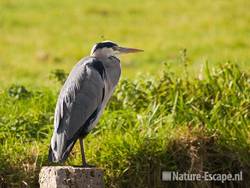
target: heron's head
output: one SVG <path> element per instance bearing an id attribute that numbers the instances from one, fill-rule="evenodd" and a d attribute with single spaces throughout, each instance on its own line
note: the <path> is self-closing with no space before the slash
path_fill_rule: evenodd
<path id="1" fill-rule="evenodd" d="M 144 51 L 143 50 L 132 48 L 128 48 L 119 46 L 115 43 L 111 41 L 104 41 L 99 43 L 98 43 L 94 45 L 91 51 L 91 56 L 93 56 L 101 58 L 107 58 L 113 56 L 117 57 L 118 58 L 120 54 L 133 53 L 140 52 Z"/>

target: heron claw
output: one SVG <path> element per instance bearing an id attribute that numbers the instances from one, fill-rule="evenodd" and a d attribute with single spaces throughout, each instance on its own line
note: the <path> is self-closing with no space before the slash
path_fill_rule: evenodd
<path id="1" fill-rule="evenodd" d="M 86 168 L 95 168 L 97 166 L 89 164 L 85 163 L 87 164 L 83 164 L 83 167 Z"/>

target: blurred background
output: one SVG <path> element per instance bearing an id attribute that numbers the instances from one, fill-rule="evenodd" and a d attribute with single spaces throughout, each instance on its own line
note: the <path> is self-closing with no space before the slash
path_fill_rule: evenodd
<path id="1" fill-rule="evenodd" d="M 89 55 L 92 46 L 98 41 L 111 40 L 123 46 L 145 49 L 145 52 L 121 57 L 122 71 L 122 78 L 98 125 L 85 140 L 86 156 L 89 163 L 105 169 L 105 178 L 106 187 L 153 187 L 221 187 L 250 187 L 250 108 L 250 0 L 244 0 L 125 0 L 90 0 L 0 0 L 0 187 L 38 187 L 38 177 L 41 167 L 47 165 L 48 149 L 53 128 L 54 110 L 59 91 L 67 75 L 75 64 L 83 57 Z M 243 170 L 244 181 L 223 183 L 217 182 L 169 182 L 165 184 L 160 180 L 162 170 L 183 172 L 238 173 Z M 78 143 L 76 144 L 66 164 L 71 165 L 80 164 L 81 160 Z"/>
<path id="2" fill-rule="evenodd" d="M 0 7 L 0 87 L 6 86 L 10 83 L 17 82 L 37 87 L 44 86 L 50 86 L 49 77 L 51 70 L 59 68 L 69 72 L 74 64 L 81 58 L 89 54 L 94 43 L 104 40 L 112 40 L 122 45 L 145 49 L 144 53 L 122 57 L 123 77 L 133 77 L 139 73 L 157 73 L 164 62 L 174 61 L 171 65 L 176 67 L 176 72 L 180 72 L 179 68 L 183 65 L 175 61 L 179 57 L 180 51 L 186 48 L 189 61 L 189 69 L 197 72 L 204 61 L 214 64 L 224 61 L 233 61 L 249 70 L 250 24 L 250 2 L 246 0 L 219 0 L 212 3 L 208 0 L 201 1 L 197 0 L 178 0 L 174 1 L 168 0 L 126 0 L 89 1 L 75 0 L 70 1 L 64 0 L 59 1 L 53 0 L 1 0 Z"/>

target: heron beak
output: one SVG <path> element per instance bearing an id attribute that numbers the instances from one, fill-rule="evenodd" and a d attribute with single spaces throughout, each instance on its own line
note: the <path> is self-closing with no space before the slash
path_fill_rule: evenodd
<path id="1" fill-rule="evenodd" d="M 143 52 L 144 50 L 133 48 L 119 47 L 117 47 L 117 52 L 118 50 L 121 54 L 125 53 L 123 54 L 128 53 L 134 53 Z"/>

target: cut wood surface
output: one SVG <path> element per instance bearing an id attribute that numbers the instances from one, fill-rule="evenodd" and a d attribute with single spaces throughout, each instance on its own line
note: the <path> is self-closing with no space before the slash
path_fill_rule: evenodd
<path id="1" fill-rule="evenodd" d="M 85 168 L 81 167 L 63 166 L 46 166 L 41 169 L 39 176 L 39 180 L 40 188 L 102 188 L 104 187 L 103 174 L 103 170 L 98 168 Z"/>

